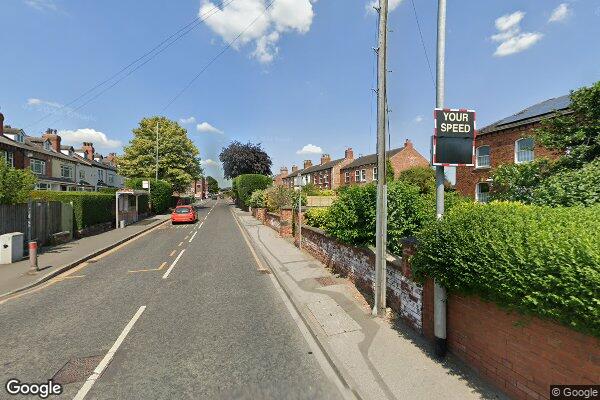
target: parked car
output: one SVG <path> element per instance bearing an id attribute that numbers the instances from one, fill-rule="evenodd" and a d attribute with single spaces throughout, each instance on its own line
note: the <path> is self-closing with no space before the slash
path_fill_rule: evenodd
<path id="1" fill-rule="evenodd" d="M 192 222 L 192 223 L 197 221 L 197 215 L 196 211 L 193 206 L 189 205 L 182 206 L 177 206 L 173 211 L 171 215 L 171 220 L 173 224 L 179 223 Z"/>

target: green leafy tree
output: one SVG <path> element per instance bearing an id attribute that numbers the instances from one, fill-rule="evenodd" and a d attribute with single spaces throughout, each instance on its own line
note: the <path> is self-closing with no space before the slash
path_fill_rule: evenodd
<path id="1" fill-rule="evenodd" d="M 128 178 L 147 178 L 155 176 L 156 148 L 156 131 L 158 123 L 158 151 L 159 155 L 158 172 L 159 179 L 168 181 L 176 192 L 185 192 L 193 181 L 200 178 L 202 171 L 200 164 L 199 151 L 187 135 L 187 131 L 176 122 L 163 117 L 155 116 L 141 120 L 138 127 L 133 130 L 133 138 L 125 148 L 124 155 L 118 159 L 118 168 L 120 174 Z"/>
<path id="2" fill-rule="evenodd" d="M 170 206 L 172 201 L 173 189 L 171 184 L 168 181 L 151 179 L 150 182 L 150 203 L 153 213 L 160 214 L 166 212 Z M 125 181 L 125 187 L 133 189 L 143 189 L 143 184 L 144 178 L 132 178 Z"/>
<path id="3" fill-rule="evenodd" d="M 254 144 L 249 142 L 244 144 L 237 141 L 233 141 L 226 147 L 222 149 L 219 158 L 223 165 L 225 179 L 232 179 L 240 175 L 248 174 L 271 175 L 271 171 L 272 161 L 266 152 L 262 149 L 261 144 Z"/>
<path id="4" fill-rule="evenodd" d="M 493 184 L 491 188 L 491 197 L 493 200 L 514 201 L 519 201 L 525 203 L 532 203 L 534 192 L 541 182 L 551 174 L 552 164 L 548 159 L 542 158 L 529 163 L 513 164 L 507 164 L 499 166 L 494 172 L 492 176 Z"/>
<path id="5" fill-rule="evenodd" d="M 434 192 L 435 188 L 435 172 L 432 168 L 428 167 L 414 167 L 400 172 L 397 180 L 404 182 L 408 184 L 413 185 L 419 188 L 421 193 L 425 194 Z"/>
<path id="6" fill-rule="evenodd" d="M 30 170 L 20 170 L 7 165 L 4 161 L 0 159 L 0 204 L 15 204 L 28 201 L 31 192 L 34 188 L 36 182 L 36 178 Z"/>
<path id="7" fill-rule="evenodd" d="M 205 179 L 207 179 L 208 192 L 211 193 L 218 193 L 219 189 L 219 187 L 218 183 L 216 179 L 210 176 L 209 176 Z"/>

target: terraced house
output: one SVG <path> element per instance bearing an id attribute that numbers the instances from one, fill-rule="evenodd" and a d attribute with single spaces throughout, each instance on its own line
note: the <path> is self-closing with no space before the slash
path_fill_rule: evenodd
<path id="1" fill-rule="evenodd" d="M 14 128 L 9 125 L 4 125 L 4 116 L 0 113 L 0 159 L 4 159 L 7 164 L 18 169 L 30 169 L 37 177 L 36 189 L 41 190 L 74 191 L 94 191 L 104 187 L 123 187 L 124 179 L 118 175 L 114 161 L 115 157 L 114 153 L 106 157 L 94 152 L 93 144 L 88 142 L 84 143 L 82 149 L 76 150 L 71 146 L 65 146 L 61 144 L 61 139 L 56 130 L 49 129 L 40 137 L 28 136 L 22 129 Z"/>
<path id="2" fill-rule="evenodd" d="M 530 162 L 539 157 L 555 158 L 558 154 L 535 144 L 533 137 L 534 131 L 539 125 L 542 119 L 551 117 L 555 112 L 568 113 L 570 104 L 570 95 L 560 97 L 547 100 L 529 107 L 511 116 L 502 119 L 478 131 L 475 141 L 476 145 L 476 158 L 474 167 L 457 167 L 456 174 L 456 190 L 465 196 L 469 196 L 480 202 L 488 202 L 490 190 L 493 183 L 491 177 L 494 169 L 503 164 L 520 164 Z"/>

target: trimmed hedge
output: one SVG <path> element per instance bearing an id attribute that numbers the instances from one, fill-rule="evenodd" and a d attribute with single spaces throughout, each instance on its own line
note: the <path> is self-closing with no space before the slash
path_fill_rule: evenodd
<path id="1" fill-rule="evenodd" d="M 504 307 L 525 313 L 555 320 L 573 329 L 600 337 L 600 205 L 591 207 L 556 208 L 525 205 L 519 203 L 498 202 L 485 205 L 468 203 L 458 206 L 448 212 L 442 220 L 430 225 L 419 234 L 419 248 L 412 261 L 413 271 L 417 278 L 433 277 L 451 292 L 478 296 Z"/>
<path id="2" fill-rule="evenodd" d="M 324 230 L 326 226 L 329 216 L 329 209 L 325 207 L 320 207 L 316 208 L 311 208 L 306 211 L 304 215 L 306 224 L 312 227 L 318 228 Z"/>
<path id="3" fill-rule="evenodd" d="M 272 182 L 272 178 L 264 175 L 256 174 L 244 174 L 235 178 L 233 184 L 235 188 L 236 198 L 241 204 L 247 207 L 249 204 L 250 197 L 254 191 L 265 189 L 271 186 Z"/>
<path id="4" fill-rule="evenodd" d="M 252 194 L 249 200 L 248 204 L 250 207 L 257 208 L 265 208 L 266 206 L 266 191 L 264 190 L 257 190 L 252 193 Z"/>
<path id="5" fill-rule="evenodd" d="M 115 196 L 110 194 L 95 192 L 75 192 L 53 191 L 33 191 L 31 195 L 32 199 L 36 199 L 50 201 L 59 201 L 65 203 L 73 203 L 74 218 L 73 218 L 75 230 L 80 230 L 93 225 L 108 222 L 113 222 L 115 217 Z"/>
<path id="6" fill-rule="evenodd" d="M 168 181 L 151 179 L 150 182 L 150 204 L 152 208 L 152 212 L 156 214 L 166 213 L 171 205 L 173 191 L 172 186 Z M 132 178 L 127 180 L 125 186 L 131 189 L 137 189 L 142 190 L 142 182 L 149 179 L 139 178 Z"/>

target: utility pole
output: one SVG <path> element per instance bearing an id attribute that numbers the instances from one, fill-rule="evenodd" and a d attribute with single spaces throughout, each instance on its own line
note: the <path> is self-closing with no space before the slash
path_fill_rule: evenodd
<path id="1" fill-rule="evenodd" d="M 446 19 L 446 0 L 438 0 L 438 19 L 437 42 L 436 84 L 436 108 L 444 108 L 445 80 L 445 53 Z M 437 357 L 444 357 L 447 349 L 446 336 L 446 306 L 447 296 L 445 288 L 440 286 L 436 280 L 434 283 L 434 319 L 435 353 Z M 437 219 L 442 219 L 444 212 L 444 182 L 445 174 L 443 166 L 436 166 L 435 178 L 436 182 L 436 213 Z"/>
<path id="2" fill-rule="evenodd" d="M 157 182 L 158 178 L 158 171 L 159 151 L 159 122 L 157 122 L 156 129 L 156 158 L 155 175 L 155 179 Z"/>
<path id="3" fill-rule="evenodd" d="M 377 69 L 378 67 L 377 77 L 378 81 L 377 96 L 377 191 L 376 228 L 375 293 L 374 306 L 372 312 L 373 316 L 384 316 L 386 309 L 386 263 L 387 231 L 387 197 L 386 174 L 386 121 L 387 109 L 386 94 L 386 76 L 387 30 L 388 0 L 379 0 L 379 36 L 377 54 L 378 58 Z"/>

